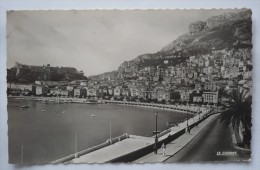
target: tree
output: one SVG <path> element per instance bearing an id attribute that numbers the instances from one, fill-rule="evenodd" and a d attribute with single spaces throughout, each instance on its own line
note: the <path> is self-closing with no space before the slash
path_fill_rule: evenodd
<path id="1" fill-rule="evenodd" d="M 218 96 L 221 100 L 222 97 L 226 97 L 224 96 L 226 95 L 224 87 L 220 87 L 218 90 Z"/>
<path id="2" fill-rule="evenodd" d="M 231 126 L 234 130 L 234 131 L 238 132 L 240 131 L 239 127 L 243 126 L 244 131 L 242 132 L 243 134 L 243 138 L 242 145 L 247 148 L 250 148 L 251 140 L 251 133 L 252 121 L 251 123 L 252 117 L 252 108 L 251 110 L 252 98 L 250 94 L 249 95 L 249 90 L 244 90 L 240 92 L 236 91 L 232 91 L 231 96 L 231 100 L 230 107 L 221 114 L 221 121 L 225 122 L 226 125 L 231 125 Z"/>
<path id="3" fill-rule="evenodd" d="M 172 99 L 176 99 L 176 100 L 180 99 L 180 93 L 176 91 L 175 91 L 171 93 L 171 97 Z"/>

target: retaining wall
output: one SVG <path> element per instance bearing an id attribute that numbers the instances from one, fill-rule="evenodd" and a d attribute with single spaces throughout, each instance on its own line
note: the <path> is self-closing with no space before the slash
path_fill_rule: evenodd
<path id="1" fill-rule="evenodd" d="M 134 151 L 130 153 L 114 159 L 107 162 L 110 162 L 108 163 L 125 162 L 133 162 L 133 161 L 142 157 L 154 151 L 154 144 L 151 144 L 141 149 Z M 167 144 L 171 142 L 176 139 L 182 135 L 186 133 L 186 129 L 183 129 L 179 131 L 172 135 L 169 134 L 167 138 L 164 139 L 157 142 L 157 148 L 161 148 L 160 147 L 163 143 L 166 144 Z M 212 115 L 212 112 L 211 112 L 205 116 L 198 121 L 190 125 L 189 128 L 191 129 L 196 126 L 211 115 Z M 163 130 L 162 135 L 158 134 L 158 137 L 160 137 L 166 134 L 167 134 L 165 130 L 164 132 Z"/>
<path id="2" fill-rule="evenodd" d="M 123 134 L 123 135 L 110 139 L 109 139 L 105 142 L 100 144 L 84 150 L 78 152 L 74 154 L 69 155 L 63 158 L 56 160 L 52 162 L 51 163 L 55 164 L 68 162 L 72 160 L 73 159 L 78 157 L 89 153 L 103 148 L 115 143 L 123 140 L 130 137 L 129 136 L 128 134 Z"/>

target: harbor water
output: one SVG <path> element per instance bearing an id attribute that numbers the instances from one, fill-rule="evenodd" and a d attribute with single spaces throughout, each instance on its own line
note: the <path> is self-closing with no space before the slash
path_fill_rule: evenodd
<path id="1" fill-rule="evenodd" d="M 158 130 L 161 131 L 167 129 L 167 122 L 180 122 L 186 120 L 186 114 L 174 111 L 169 111 L 159 110 L 152 108 L 148 108 L 132 106 L 126 106 L 111 104 L 89 104 L 67 103 L 46 103 L 39 101 L 30 101 L 14 99 L 8 99 L 8 125 L 9 147 L 9 163 L 47 163 L 84 149 L 88 148 L 101 143 L 105 141 L 111 137 L 115 137 L 126 133 L 144 136 L 152 136 L 155 129 L 155 114 L 158 110 Z M 28 108 L 22 108 L 20 107 L 28 104 Z M 188 115 L 190 118 L 192 115 Z"/>

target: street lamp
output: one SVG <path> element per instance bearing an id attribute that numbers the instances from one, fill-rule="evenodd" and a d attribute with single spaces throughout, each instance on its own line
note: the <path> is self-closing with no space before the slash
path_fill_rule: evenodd
<path id="1" fill-rule="evenodd" d="M 24 154 L 24 147 L 22 143 L 21 148 L 21 163 L 22 165 L 24 161 L 24 157 L 22 156 L 24 156 L 23 152 Z"/>
<path id="2" fill-rule="evenodd" d="M 111 122 L 110 124 L 110 141 L 113 141 L 111 139 L 112 139 L 111 135 L 112 137 L 112 129 L 111 131 L 112 127 Z"/>
<path id="3" fill-rule="evenodd" d="M 201 112 L 200 108 L 198 108 L 199 112 L 198 115 L 199 113 L 199 121 L 200 119 L 200 112 Z"/>
<path id="4" fill-rule="evenodd" d="M 74 154 L 75 158 L 77 158 L 79 157 L 78 150 L 78 135 L 76 131 L 75 132 L 75 137 L 74 135 L 75 145 L 75 156 Z"/>
<path id="5" fill-rule="evenodd" d="M 189 130 L 188 119 L 188 103 L 187 105 L 186 117 L 187 123 L 187 131 L 189 134 Z"/>
<path id="6" fill-rule="evenodd" d="M 218 113 L 218 102 L 216 105 L 216 110 L 217 108 L 216 113 Z"/>
<path id="7" fill-rule="evenodd" d="M 155 154 L 157 154 L 157 145 L 158 139 L 157 132 L 158 134 L 157 127 L 157 121 L 158 117 L 158 113 L 157 111 L 155 115 L 156 119 L 156 128 L 155 135 L 156 133 L 155 138 L 154 151 Z"/>

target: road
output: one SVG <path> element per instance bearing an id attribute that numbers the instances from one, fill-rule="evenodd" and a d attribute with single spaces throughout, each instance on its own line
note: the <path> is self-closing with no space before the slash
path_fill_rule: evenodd
<path id="1" fill-rule="evenodd" d="M 188 162 L 221 161 L 235 161 L 248 160 L 250 157 L 250 155 L 243 152 L 237 150 L 233 147 L 230 129 L 217 119 L 213 123 L 206 127 L 185 147 L 176 154 L 165 161 L 166 162 Z"/>

